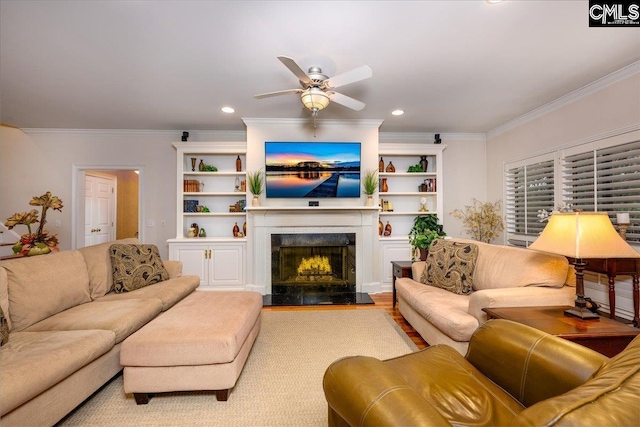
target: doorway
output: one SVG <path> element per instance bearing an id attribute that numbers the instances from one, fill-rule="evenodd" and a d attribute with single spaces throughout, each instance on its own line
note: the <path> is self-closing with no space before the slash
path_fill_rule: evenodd
<path id="1" fill-rule="evenodd" d="M 72 248 L 75 249 L 114 240 L 132 237 L 137 237 L 142 241 L 142 226 L 140 222 L 143 206 L 139 190 L 142 182 L 142 166 L 74 166 L 72 198 Z"/>

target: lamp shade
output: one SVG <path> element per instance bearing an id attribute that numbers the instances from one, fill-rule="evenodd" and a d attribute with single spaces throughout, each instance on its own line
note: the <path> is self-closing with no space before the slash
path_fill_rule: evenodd
<path id="1" fill-rule="evenodd" d="M 301 95 L 301 100 L 305 107 L 313 111 L 318 111 L 323 109 L 329 104 L 330 100 L 329 96 L 325 92 L 318 88 L 313 87 L 304 91 Z"/>
<path id="2" fill-rule="evenodd" d="M 601 258 L 640 258 L 640 254 L 624 241 L 613 227 L 607 213 L 603 212 L 575 212 L 565 213 L 557 212 L 551 215 L 548 223 L 539 237 L 528 247 L 531 249 L 578 259 Z"/>

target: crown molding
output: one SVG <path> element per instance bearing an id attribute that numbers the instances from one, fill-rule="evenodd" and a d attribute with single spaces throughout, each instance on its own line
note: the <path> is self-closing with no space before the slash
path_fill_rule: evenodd
<path id="1" fill-rule="evenodd" d="M 129 136 L 134 135 L 169 135 L 174 136 L 176 140 L 180 140 L 183 131 L 171 130 L 148 130 L 126 129 L 72 129 L 50 128 L 25 128 L 21 130 L 27 134 L 42 134 L 75 135 L 125 135 Z M 197 137 L 220 139 L 246 139 L 246 131 L 216 130 L 189 130 L 190 138 Z"/>
<path id="2" fill-rule="evenodd" d="M 486 138 L 490 139 L 516 128 L 574 102 L 584 97 L 599 91 L 609 86 L 634 75 L 640 73 L 640 61 L 637 61 L 612 73 L 563 96 L 499 126 L 491 130 L 486 133 Z"/>
<path id="3" fill-rule="evenodd" d="M 296 127 L 313 126 L 313 121 L 309 118 L 242 118 L 242 121 L 248 126 L 261 126 Z M 342 120 L 330 119 L 317 119 L 315 122 L 318 127 L 325 126 L 337 126 L 364 127 L 368 128 L 372 127 L 379 128 L 384 121 L 380 119 L 346 119 Z"/>
<path id="4" fill-rule="evenodd" d="M 425 140 L 420 142 L 433 143 L 435 137 L 435 133 L 421 132 L 379 132 L 379 140 L 382 142 L 405 141 L 410 140 Z M 484 133 L 440 133 L 440 137 L 443 142 L 446 142 L 452 140 L 463 140 L 483 142 L 487 139 L 486 138 Z"/>

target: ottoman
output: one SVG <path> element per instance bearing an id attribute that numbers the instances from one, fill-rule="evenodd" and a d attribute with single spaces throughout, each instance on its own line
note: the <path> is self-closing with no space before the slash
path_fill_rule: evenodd
<path id="1" fill-rule="evenodd" d="M 217 400 L 226 401 L 240 374 L 260 329 L 262 297 L 259 293 L 244 291 L 195 291 L 124 340 L 119 361 L 124 368 L 124 389 L 126 393 L 133 393 L 137 404 L 147 404 L 152 393 L 182 391 L 210 390 L 215 392 Z"/>

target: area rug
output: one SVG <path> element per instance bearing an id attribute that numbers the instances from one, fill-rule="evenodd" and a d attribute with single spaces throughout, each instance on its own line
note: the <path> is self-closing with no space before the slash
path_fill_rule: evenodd
<path id="1" fill-rule="evenodd" d="M 362 310 L 341 310 L 267 311 L 262 313 L 262 327 L 241 375 L 227 402 L 218 402 L 212 392 L 167 393 L 154 396 L 147 405 L 136 406 L 133 396 L 123 393 L 122 375 L 115 378 L 61 422 L 62 426 L 300 426 L 327 426 L 327 407 L 322 388 L 322 377 L 329 364 L 337 359 L 351 355 L 364 355 L 384 359 L 416 351 L 417 347 L 383 309 Z"/>

